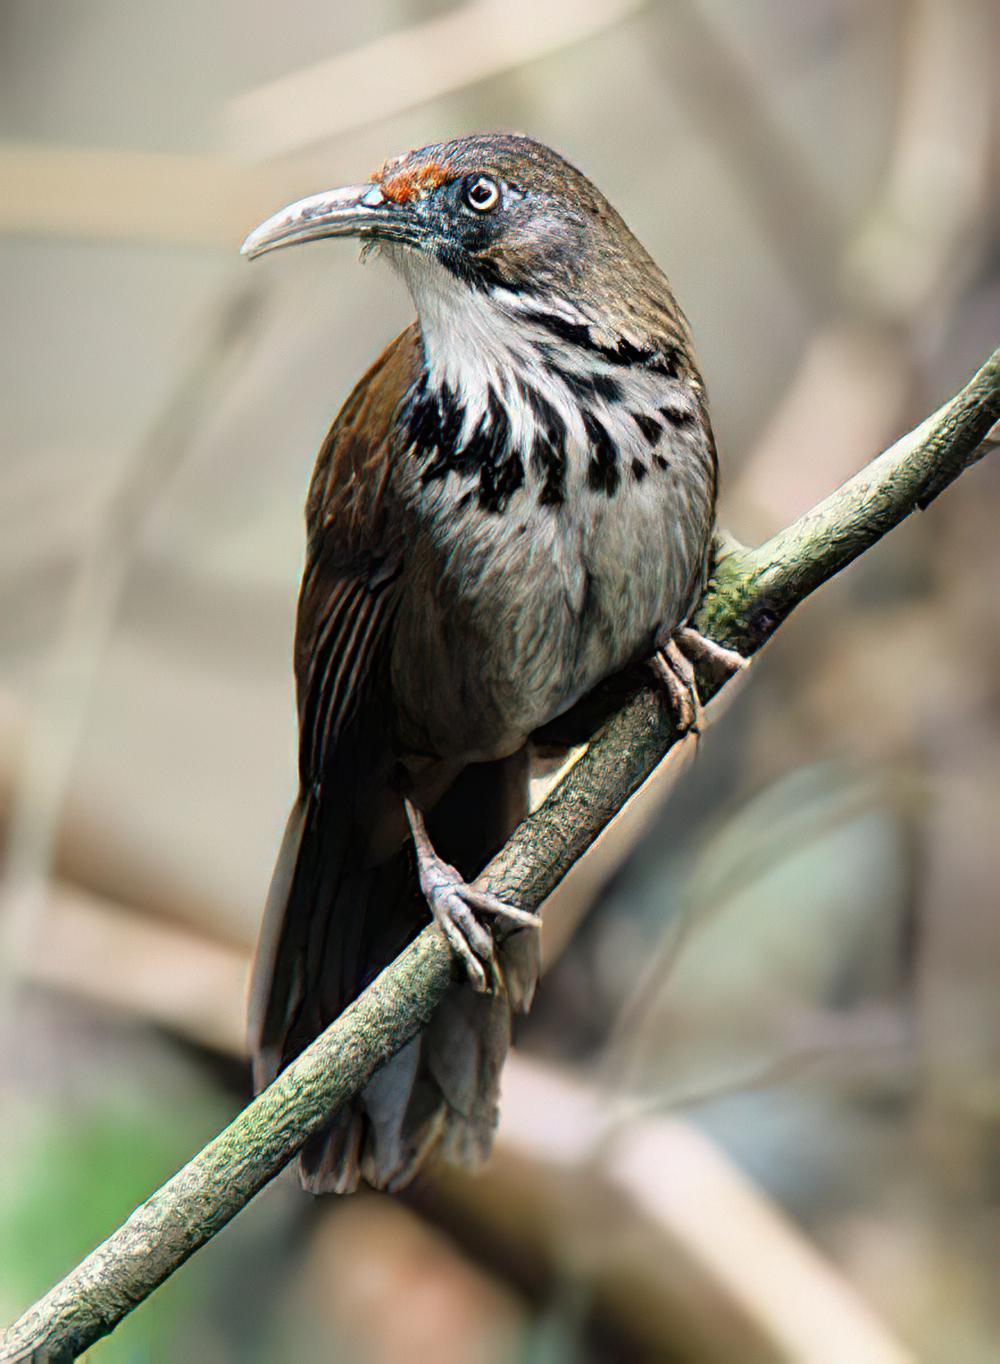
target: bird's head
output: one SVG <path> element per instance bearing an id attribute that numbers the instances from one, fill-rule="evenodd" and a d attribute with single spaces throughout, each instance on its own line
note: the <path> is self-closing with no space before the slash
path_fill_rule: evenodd
<path id="1" fill-rule="evenodd" d="M 380 247 L 406 278 L 422 316 L 429 297 L 453 293 L 455 303 L 470 293 L 516 301 L 521 309 L 557 310 L 583 319 L 606 335 L 641 335 L 676 327 L 678 315 L 665 278 L 608 201 L 582 173 L 549 148 L 529 138 L 509 133 L 473 136 L 416 150 L 384 164 L 367 183 L 322 192 L 292 203 L 259 226 L 244 242 L 242 252 L 251 258 L 289 245 L 331 237 L 350 236 Z"/>
<path id="2" fill-rule="evenodd" d="M 436 453 L 443 442 L 469 475 L 483 478 L 480 505 L 493 511 L 536 469 L 546 470 L 541 498 L 550 507 L 562 501 L 564 473 L 610 496 L 621 483 L 620 469 L 628 468 L 637 486 L 648 467 L 669 467 L 658 448 L 670 430 L 674 450 L 699 455 L 709 424 L 686 321 L 674 301 L 667 280 L 609 203 L 584 175 L 547 147 L 525 137 L 504 134 L 475 136 L 415 151 L 384 165 L 366 184 L 322 192 L 284 208 L 249 235 L 242 249 L 249 258 L 296 243 L 346 235 L 380 247 L 406 280 L 417 308 L 424 366 L 399 410 L 412 448 L 423 451 L 431 481 L 453 465 Z M 516 471 L 501 480 L 497 468 Z"/>

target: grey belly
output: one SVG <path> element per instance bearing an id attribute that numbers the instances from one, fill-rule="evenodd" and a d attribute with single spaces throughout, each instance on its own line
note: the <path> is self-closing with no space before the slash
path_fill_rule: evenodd
<path id="1" fill-rule="evenodd" d="M 554 512 L 532 506 L 522 521 L 515 506 L 502 518 L 469 512 L 459 528 L 451 518 L 446 548 L 430 539 L 415 548 L 407 595 L 401 603 L 391 663 L 399 742 L 405 750 L 467 762 L 496 758 L 516 750 L 532 731 L 569 708 L 599 682 L 649 651 L 657 632 L 674 628 L 687 614 L 704 559 L 707 516 L 690 518 L 634 489 L 610 499 L 590 497 L 574 519 L 565 506 Z"/>

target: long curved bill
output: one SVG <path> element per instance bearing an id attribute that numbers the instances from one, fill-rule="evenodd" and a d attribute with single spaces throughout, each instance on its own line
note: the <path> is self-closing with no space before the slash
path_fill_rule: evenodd
<path id="1" fill-rule="evenodd" d="M 393 237 L 404 224 L 398 220 L 399 206 L 385 199 L 378 185 L 369 183 L 326 191 L 301 199 L 282 209 L 252 231 L 241 246 L 241 254 L 252 259 L 273 250 L 327 237 L 380 235 Z"/>

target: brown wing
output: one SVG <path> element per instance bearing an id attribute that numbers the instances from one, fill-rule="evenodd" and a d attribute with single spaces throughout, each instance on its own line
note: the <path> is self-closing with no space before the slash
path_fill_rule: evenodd
<path id="1" fill-rule="evenodd" d="M 388 348 L 347 399 L 318 456 L 307 504 L 307 561 L 299 600 L 295 653 L 299 717 L 301 793 L 290 817 L 268 896 L 251 986 L 250 1034 L 258 1085 L 265 1082 L 357 992 L 359 972 L 367 955 L 365 895 L 358 889 L 368 832 L 357 811 L 385 779 L 390 761 L 388 697 L 383 694 L 402 556 L 401 541 L 392 501 L 394 462 L 405 453 L 392 448 L 395 416 L 400 402 L 417 375 L 420 362 L 418 333 L 413 325 Z"/>
<path id="2" fill-rule="evenodd" d="M 295 654 L 300 731 L 300 773 L 306 790 L 321 780 L 337 742 L 366 701 L 376 659 L 387 643 L 396 601 L 402 550 L 399 522 L 393 515 L 393 468 L 403 452 L 391 448 L 395 416 L 401 399 L 417 377 L 420 363 L 419 335 L 414 324 L 391 344 L 350 395 L 319 453 L 307 502 L 308 554 L 299 601 Z"/>

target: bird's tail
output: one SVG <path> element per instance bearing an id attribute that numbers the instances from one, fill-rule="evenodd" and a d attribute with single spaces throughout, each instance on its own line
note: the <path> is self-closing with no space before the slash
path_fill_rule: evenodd
<path id="1" fill-rule="evenodd" d="M 268 897 L 251 986 L 250 1039 L 255 1088 L 259 1091 L 374 979 L 428 921 L 428 910 L 419 889 L 412 848 L 407 846 L 377 866 L 359 866 L 358 840 L 349 813 L 323 808 L 317 795 L 303 794 L 291 812 Z M 454 985 L 428 1026 L 374 1076 L 362 1093 L 333 1116 L 328 1126 L 308 1140 L 299 1157 L 303 1187 L 314 1193 L 354 1191 L 361 1180 L 392 1191 L 405 1185 L 435 1148 L 453 1162 L 475 1166 L 488 1155 L 496 1122 L 500 1072 L 509 1046 L 512 1012 L 529 1007 L 538 973 L 538 935 L 530 930 L 512 935 L 499 948 L 506 988 L 490 995 L 477 995 L 465 984 Z M 527 760 L 517 755 L 503 762 L 467 769 L 435 812 L 431 832 L 441 830 L 439 850 L 467 876 L 473 876 L 504 841 L 526 809 Z"/>

